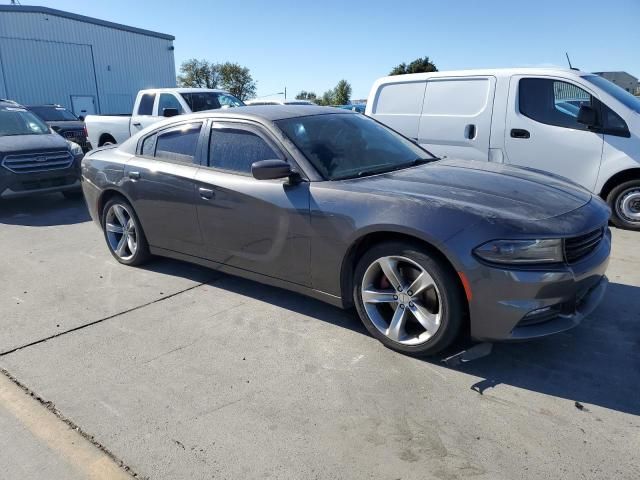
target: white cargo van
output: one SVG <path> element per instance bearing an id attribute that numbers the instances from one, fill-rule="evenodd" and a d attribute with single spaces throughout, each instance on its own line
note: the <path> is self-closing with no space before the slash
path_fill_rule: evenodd
<path id="1" fill-rule="evenodd" d="M 640 99 L 599 76 L 574 70 L 556 68 L 534 69 L 523 68 L 440 72 L 383 77 L 374 83 L 369 96 L 365 113 L 413 139 L 436 155 L 512 164 L 546 171 L 566 177 L 603 197 L 613 209 L 612 221 L 619 226 L 640 231 Z"/>

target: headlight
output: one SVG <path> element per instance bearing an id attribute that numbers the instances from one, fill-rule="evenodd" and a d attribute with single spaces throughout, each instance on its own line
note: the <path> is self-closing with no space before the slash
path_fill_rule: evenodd
<path id="1" fill-rule="evenodd" d="M 77 143 L 67 140 L 71 153 L 75 156 L 82 155 L 83 153 L 82 149 Z"/>
<path id="2" fill-rule="evenodd" d="M 564 258 L 561 239 L 544 239 L 540 240 L 496 240 L 488 242 L 476 248 L 473 252 L 481 258 L 489 262 L 507 264 L 525 264 L 548 263 L 555 263 L 562 262 Z"/>

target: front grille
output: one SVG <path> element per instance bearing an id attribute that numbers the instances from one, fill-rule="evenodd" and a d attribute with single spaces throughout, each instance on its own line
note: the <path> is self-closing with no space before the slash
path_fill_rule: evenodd
<path id="1" fill-rule="evenodd" d="M 73 156 L 67 150 L 62 151 L 56 151 L 42 152 L 14 155 L 6 155 L 2 161 L 2 166 L 15 173 L 31 173 L 69 168 L 74 160 Z"/>
<path id="2" fill-rule="evenodd" d="M 570 238 L 565 239 L 564 244 L 564 249 L 566 261 L 569 263 L 573 263 L 583 258 L 595 250 L 604 237 L 605 228 L 603 227 L 586 234 Z"/>

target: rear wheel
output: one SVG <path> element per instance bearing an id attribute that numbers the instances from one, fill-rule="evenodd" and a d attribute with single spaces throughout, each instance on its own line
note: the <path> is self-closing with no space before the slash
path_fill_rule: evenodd
<path id="1" fill-rule="evenodd" d="M 607 198 L 607 202 L 612 210 L 612 215 L 611 222 L 618 227 L 633 230 L 640 230 L 640 180 L 633 180 L 623 183 L 614 188 L 609 194 Z"/>
<path id="2" fill-rule="evenodd" d="M 400 242 L 390 242 L 374 246 L 360 259 L 355 271 L 354 300 L 359 316 L 370 333 L 387 347 L 404 353 L 421 356 L 434 354 L 449 346 L 459 334 L 466 310 L 465 300 L 454 272 L 437 257 L 428 251 L 410 243 Z"/>
<path id="3" fill-rule="evenodd" d="M 124 198 L 117 197 L 108 201 L 104 207 L 102 217 L 102 225 L 107 245 L 111 253 L 118 262 L 127 265 L 138 265 L 142 264 L 148 260 L 150 256 L 148 244 L 139 220 L 132 207 Z"/>

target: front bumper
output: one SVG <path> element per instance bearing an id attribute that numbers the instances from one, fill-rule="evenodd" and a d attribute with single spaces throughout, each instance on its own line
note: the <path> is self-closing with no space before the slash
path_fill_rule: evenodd
<path id="1" fill-rule="evenodd" d="M 23 173 L 15 173 L 5 168 L 0 166 L 0 198 L 4 199 L 20 197 L 36 194 L 40 194 L 67 191 L 81 190 L 80 179 L 80 163 L 83 156 L 79 155 L 74 158 L 74 161 L 69 168 L 51 170 L 39 172 Z"/>
<path id="2" fill-rule="evenodd" d="M 473 296 L 469 304 L 471 324 L 470 329 L 472 338 L 485 341 L 513 341 L 537 338 L 567 330 L 576 326 L 597 307 L 604 295 L 608 282 L 605 272 L 608 265 L 611 246 L 611 234 L 608 228 L 603 239 L 595 250 L 575 264 L 560 266 L 556 268 L 520 269 L 510 269 L 484 265 L 479 266 L 474 276 L 478 279 L 472 286 Z M 536 322 L 531 322 L 527 316 L 550 307 L 552 314 Z"/>

